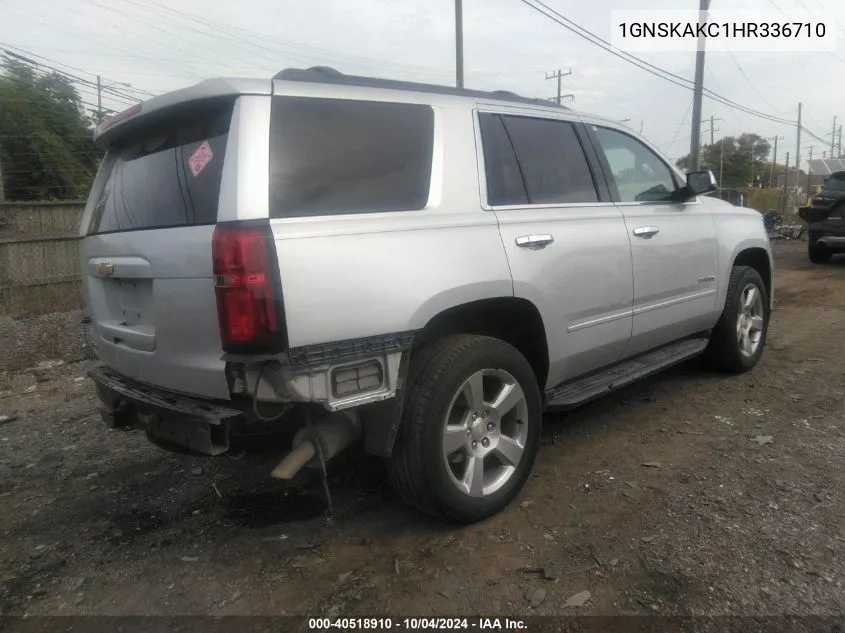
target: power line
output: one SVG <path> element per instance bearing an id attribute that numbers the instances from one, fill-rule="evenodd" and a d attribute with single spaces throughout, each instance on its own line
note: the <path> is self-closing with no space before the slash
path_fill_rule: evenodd
<path id="1" fill-rule="evenodd" d="M 74 83 L 78 83 L 84 86 L 96 88 L 96 83 L 66 72 L 52 66 L 32 60 L 18 53 L 8 50 L 0 49 L 8 56 L 12 58 L 26 63 L 40 69 L 46 69 L 55 73 Z M 108 94 L 116 98 L 120 98 L 132 104 L 137 103 L 140 99 L 134 96 L 125 94 L 111 87 L 107 89 L 103 89 L 103 92 Z"/>
<path id="2" fill-rule="evenodd" d="M 685 114 L 680 123 L 676 131 L 670 144 L 665 147 L 668 148 L 664 151 L 668 152 L 674 145 L 681 131 L 692 108 L 692 102 L 691 100 Z"/>
<path id="3" fill-rule="evenodd" d="M 134 5 L 148 13 L 150 3 L 172 15 L 177 16 L 187 21 L 186 27 L 195 32 L 208 36 L 208 32 L 195 27 L 199 23 L 216 30 L 220 33 L 227 33 L 232 34 L 226 37 L 231 41 L 235 34 L 240 34 L 243 39 L 235 40 L 239 43 L 244 43 L 256 47 L 255 41 L 259 40 L 279 46 L 299 50 L 291 56 L 299 58 L 307 63 L 308 57 L 303 57 L 303 53 L 312 57 L 332 58 L 349 63 L 375 67 L 379 69 L 392 68 L 419 73 L 425 73 L 441 75 L 447 74 L 451 75 L 454 71 L 437 68 L 408 64 L 400 64 L 313 46 L 294 41 L 271 36 L 223 23 L 175 9 L 169 6 L 156 2 L 143 3 L 132 0 L 121 0 L 126 4 Z M 488 74 L 499 74 L 499 72 L 491 72 Z M 287 55 L 292 54 L 288 50 Z M 261 48 L 266 51 L 266 47 Z"/>
<path id="4" fill-rule="evenodd" d="M 823 143 L 826 145 L 828 141 L 820 136 L 814 133 L 806 127 L 802 126 L 802 130 L 814 139 Z"/>
<path id="5" fill-rule="evenodd" d="M 693 86 L 691 81 L 633 55 L 613 48 L 608 42 L 559 13 L 540 0 L 533 0 L 534 4 L 528 0 L 518 0 L 524 4 L 584 39 L 615 56 L 652 74 L 681 87 L 692 90 Z M 787 125 L 795 125 L 795 122 L 749 108 L 724 97 L 710 90 L 704 89 L 704 95 L 713 100 L 759 118 Z"/>
<path id="6" fill-rule="evenodd" d="M 708 61 L 705 59 L 705 67 L 706 71 L 710 74 L 710 77 L 714 85 L 721 91 L 723 91 Z M 730 111 L 733 116 L 740 125 L 744 126 L 745 124 L 740 118 L 735 108 L 730 108 Z"/>
<path id="7" fill-rule="evenodd" d="M 96 73 L 77 68 L 32 52 L 28 51 L 1 41 L 0 46 L 4 47 L 28 56 L 33 57 L 47 61 L 54 65 L 61 66 L 83 74 L 91 75 L 92 77 L 96 77 Z M 157 95 L 156 94 L 130 85 L 132 91 L 152 97 Z M 67 74 L 66 71 L 61 71 L 57 69 L 53 70 Z M 81 80 L 89 83 L 93 82 L 86 80 Z M 110 79 L 104 78 L 108 81 L 115 81 Z"/>
<path id="8" fill-rule="evenodd" d="M 766 99 L 756 88 L 753 83 L 744 70 L 732 52 L 728 51 L 730 57 L 736 66 L 739 71 L 745 79 L 748 85 L 757 95 L 764 102 L 770 107 L 778 112 L 780 110 Z"/>

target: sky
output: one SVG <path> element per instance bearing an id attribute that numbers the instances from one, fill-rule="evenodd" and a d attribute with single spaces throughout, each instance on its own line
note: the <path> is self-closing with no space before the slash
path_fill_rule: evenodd
<path id="1" fill-rule="evenodd" d="M 283 68 L 328 65 L 346 73 L 455 85 L 454 0 L 184 0 L 169 4 L 162 0 L 0 0 L 0 46 L 37 55 L 39 60 L 88 79 L 102 74 L 105 86 L 127 83 L 134 89 L 159 94 L 215 76 L 269 77 Z M 463 0 L 465 83 L 467 88 L 510 90 L 529 97 L 554 97 L 557 83 L 545 76 L 559 69 L 572 72 L 563 79 L 563 93 L 576 96 L 564 102 L 576 109 L 629 122 L 673 160 L 689 153 L 692 92 L 647 73 L 588 42 L 517 0 Z M 783 119 L 796 120 L 799 101 L 804 103 L 804 124 L 819 140 L 804 134 L 800 149 L 804 160 L 813 144 L 816 158 L 828 147 L 834 116 L 845 122 L 845 82 L 837 79 L 845 74 L 845 21 L 839 20 L 836 52 L 707 53 L 704 87 L 745 106 Z M 543 0 L 548 6 L 609 42 L 613 9 L 697 9 L 698 0 Z M 796 127 L 761 119 L 704 98 L 704 142 L 709 142 L 710 117 L 716 117 L 714 139 L 751 132 L 767 137 L 780 136 L 779 159 L 797 148 Z M 821 19 L 845 13 L 842 0 L 712 0 L 738 10 L 753 10 L 763 19 L 783 18 L 782 11 L 801 10 Z M 635 53 L 642 59 L 682 77 L 693 78 L 695 55 L 688 53 Z M 117 110 L 127 107 L 125 100 L 106 95 L 103 106 Z M 91 104 L 97 100 L 94 88 L 82 88 L 83 98 Z"/>

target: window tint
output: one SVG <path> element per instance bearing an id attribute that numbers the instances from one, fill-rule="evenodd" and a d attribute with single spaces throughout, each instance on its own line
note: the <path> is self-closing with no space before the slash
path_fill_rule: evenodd
<path id="1" fill-rule="evenodd" d="M 229 103 L 221 108 L 196 107 L 189 118 L 176 119 L 123 139 L 107 152 L 90 198 L 96 201 L 92 217 L 91 232 L 95 233 L 216 223 L 224 157 L 233 104 Z"/>
<path id="2" fill-rule="evenodd" d="M 493 114 L 481 114 L 479 118 L 484 154 L 488 203 L 493 206 L 527 204 L 528 198 L 518 162 L 501 117 Z"/>
<path id="3" fill-rule="evenodd" d="M 528 199 L 530 204 L 577 203 L 598 202 L 597 191 L 583 150 L 573 125 L 569 122 L 514 116 L 502 116 L 506 129 L 516 155 L 523 176 Z"/>
<path id="4" fill-rule="evenodd" d="M 594 127 L 602 150 L 608 162 L 622 202 L 649 201 L 664 201 L 670 199 L 677 187 L 670 168 L 649 148 L 629 135 L 606 128 Z"/>
<path id="5" fill-rule="evenodd" d="M 831 175 L 824 184 L 824 189 L 840 192 L 845 192 L 845 172 L 836 172 Z"/>
<path id="6" fill-rule="evenodd" d="M 425 207 L 429 194 L 433 145 L 433 112 L 430 107 L 418 105 L 312 98 L 274 97 L 272 106 L 270 156 L 270 217 L 311 216 L 353 213 L 417 210 Z"/>

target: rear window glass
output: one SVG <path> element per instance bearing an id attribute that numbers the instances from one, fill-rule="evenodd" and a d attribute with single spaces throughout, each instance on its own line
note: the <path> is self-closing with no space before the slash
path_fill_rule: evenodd
<path id="1" fill-rule="evenodd" d="M 424 209 L 429 197 L 433 146 L 433 111 L 429 106 L 363 101 L 290 97 L 274 97 L 271 118 L 270 171 L 270 213 L 272 218 L 415 210 Z"/>
<path id="2" fill-rule="evenodd" d="M 829 190 L 833 190 L 839 192 L 845 192 L 845 172 L 838 172 L 831 175 L 825 183 L 824 188 Z"/>
<path id="3" fill-rule="evenodd" d="M 227 106 L 198 106 L 186 115 L 146 129 L 141 133 L 120 140 L 107 152 L 92 194 L 95 201 L 90 232 L 99 233 L 208 224 L 216 223 L 223 164 L 232 111 L 230 102 Z"/>

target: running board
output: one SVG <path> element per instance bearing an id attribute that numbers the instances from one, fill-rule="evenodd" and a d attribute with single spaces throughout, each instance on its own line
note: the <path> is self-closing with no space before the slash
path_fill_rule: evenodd
<path id="1" fill-rule="evenodd" d="M 694 338 L 681 341 L 627 361 L 600 372 L 560 386 L 546 392 L 546 408 L 572 408 L 614 390 L 621 388 L 648 376 L 701 354 L 708 345 L 708 338 Z"/>

